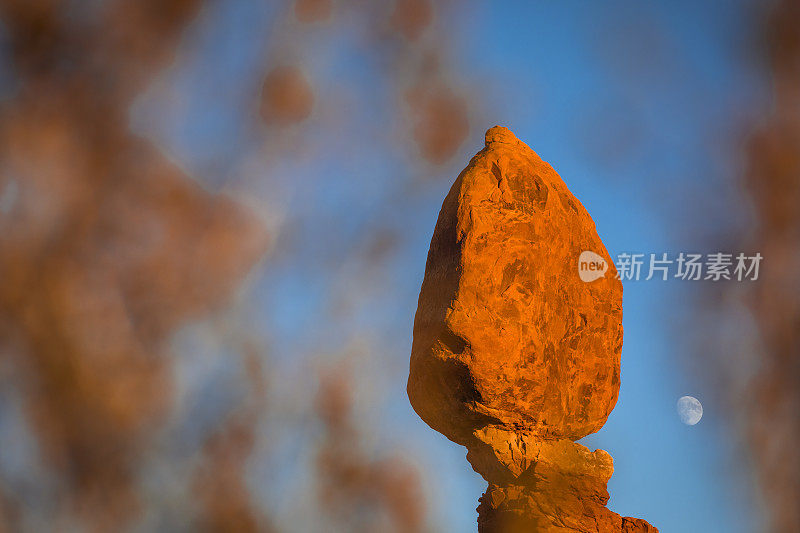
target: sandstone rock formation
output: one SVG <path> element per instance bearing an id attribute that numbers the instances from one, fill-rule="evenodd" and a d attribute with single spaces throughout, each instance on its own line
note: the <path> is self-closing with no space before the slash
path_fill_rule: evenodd
<path id="1" fill-rule="evenodd" d="M 486 132 L 486 144 L 455 181 L 443 204 L 431 243 L 415 321 L 408 390 L 412 406 L 426 423 L 452 440 L 467 447 L 469 462 L 490 484 L 479 505 L 479 531 L 657 531 L 643 520 L 623 518 L 608 510 L 606 484 L 614 469 L 611 457 L 602 450 L 591 452 L 574 441 L 601 428 L 618 399 L 622 338 L 622 285 L 589 215 L 552 168 L 504 127 L 494 127 Z M 588 283 L 580 280 L 578 258 L 587 249 L 601 256 L 609 266 L 606 275 Z"/>

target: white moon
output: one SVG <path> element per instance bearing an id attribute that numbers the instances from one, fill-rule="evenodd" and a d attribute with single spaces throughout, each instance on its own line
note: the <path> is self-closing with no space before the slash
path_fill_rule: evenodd
<path id="1" fill-rule="evenodd" d="M 687 425 L 694 425 L 698 423 L 702 417 L 703 413 L 703 407 L 699 400 L 691 396 L 683 396 L 677 400 L 677 409 L 681 422 Z"/>

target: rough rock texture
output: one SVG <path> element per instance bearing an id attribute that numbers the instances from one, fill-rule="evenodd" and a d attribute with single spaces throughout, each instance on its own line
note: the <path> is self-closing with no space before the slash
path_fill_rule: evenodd
<path id="1" fill-rule="evenodd" d="M 613 471 L 612 459 L 604 450 L 591 451 L 573 441 L 601 429 L 618 398 L 622 339 L 622 285 L 589 215 L 552 168 L 508 130 L 498 126 L 486 131 L 486 144 L 455 181 L 443 204 L 431 243 L 415 321 L 408 390 L 413 408 L 427 424 L 468 449 L 468 461 L 490 484 L 478 507 L 480 531 L 657 531 L 644 521 L 620 517 L 608 510 L 606 484 Z M 580 279 L 577 261 L 582 251 L 593 251 L 609 265 L 605 276 L 587 283 Z"/>
<path id="2" fill-rule="evenodd" d="M 530 433 L 488 427 L 477 432 L 479 444 L 470 447 L 467 457 L 476 472 L 480 473 L 489 483 L 487 490 L 480 499 L 478 525 L 480 532 L 524 533 L 537 532 L 658 532 L 644 520 L 619 516 L 606 508 L 609 497 L 606 486 L 613 472 L 613 459 L 603 450 L 590 451 L 586 447 L 566 439 L 543 439 Z"/>
<path id="3" fill-rule="evenodd" d="M 566 187 L 554 170 L 506 128 L 494 127 L 486 133 L 486 148 L 476 155 L 455 182 L 445 200 L 432 239 L 416 315 L 408 392 L 414 408 L 427 423 L 453 440 L 466 445 L 474 430 L 489 424 L 523 428 L 541 436 L 578 439 L 601 428 L 617 401 L 622 340 L 622 287 L 611 265 L 605 277 L 587 284 L 578 277 L 578 257 L 583 250 L 595 251 L 613 265 L 586 210 Z"/>

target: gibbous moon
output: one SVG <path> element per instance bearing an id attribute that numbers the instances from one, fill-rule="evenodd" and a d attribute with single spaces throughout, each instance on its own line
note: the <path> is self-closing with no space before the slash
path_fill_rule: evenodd
<path id="1" fill-rule="evenodd" d="M 681 422 L 687 425 L 694 425 L 698 423 L 702 417 L 703 413 L 702 405 L 699 400 L 691 396 L 683 396 L 677 400 L 677 409 Z"/>

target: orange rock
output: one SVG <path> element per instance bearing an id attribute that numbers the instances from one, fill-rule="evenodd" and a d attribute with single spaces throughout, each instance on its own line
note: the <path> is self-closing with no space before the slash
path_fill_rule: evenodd
<path id="1" fill-rule="evenodd" d="M 486 145 L 461 173 L 444 201 L 431 243 L 415 321 L 408 391 L 413 407 L 423 420 L 455 442 L 467 444 L 475 430 L 490 425 L 522 429 L 543 437 L 578 439 L 601 428 L 618 399 L 622 336 L 622 287 L 610 257 L 598 236 L 591 218 L 551 166 L 504 127 L 493 127 L 486 134 Z M 605 277 L 586 283 L 578 275 L 578 258 L 585 249 L 601 255 L 610 267 Z"/>
<path id="2" fill-rule="evenodd" d="M 567 188 L 556 172 L 507 129 L 497 126 L 486 132 L 486 145 L 460 174 L 444 201 L 432 239 L 414 325 L 408 392 L 414 410 L 433 428 L 468 448 L 467 460 L 490 483 L 480 502 L 478 523 L 480 532 L 657 532 L 644 520 L 621 517 L 606 508 L 609 495 L 605 487 L 613 472 L 612 456 L 602 450 L 591 451 L 574 441 L 601 428 L 616 403 L 619 391 L 622 338 L 622 284 L 586 210 Z M 584 251 L 593 252 L 603 274 L 584 282 L 579 273 L 579 259 Z"/>
<path id="3" fill-rule="evenodd" d="M 606 485 L 613 472 L 613 460 L 605 450 L 591 451 L 585 447 L 568 439 L 546 440 L 528 433 L 498 429 L 491 426 L 476 432 L 478 443 L 470 446 L 467 457 L 476 472 L 480 473 L 490 484 L 480 500 L 478 524 L 481 533 L 567 532 L 572 531 L 603 533 L 608 532 L 650 533 L 658 530 L 644 520 L 619 516 L 605 507 L 610 497 Z"/>

